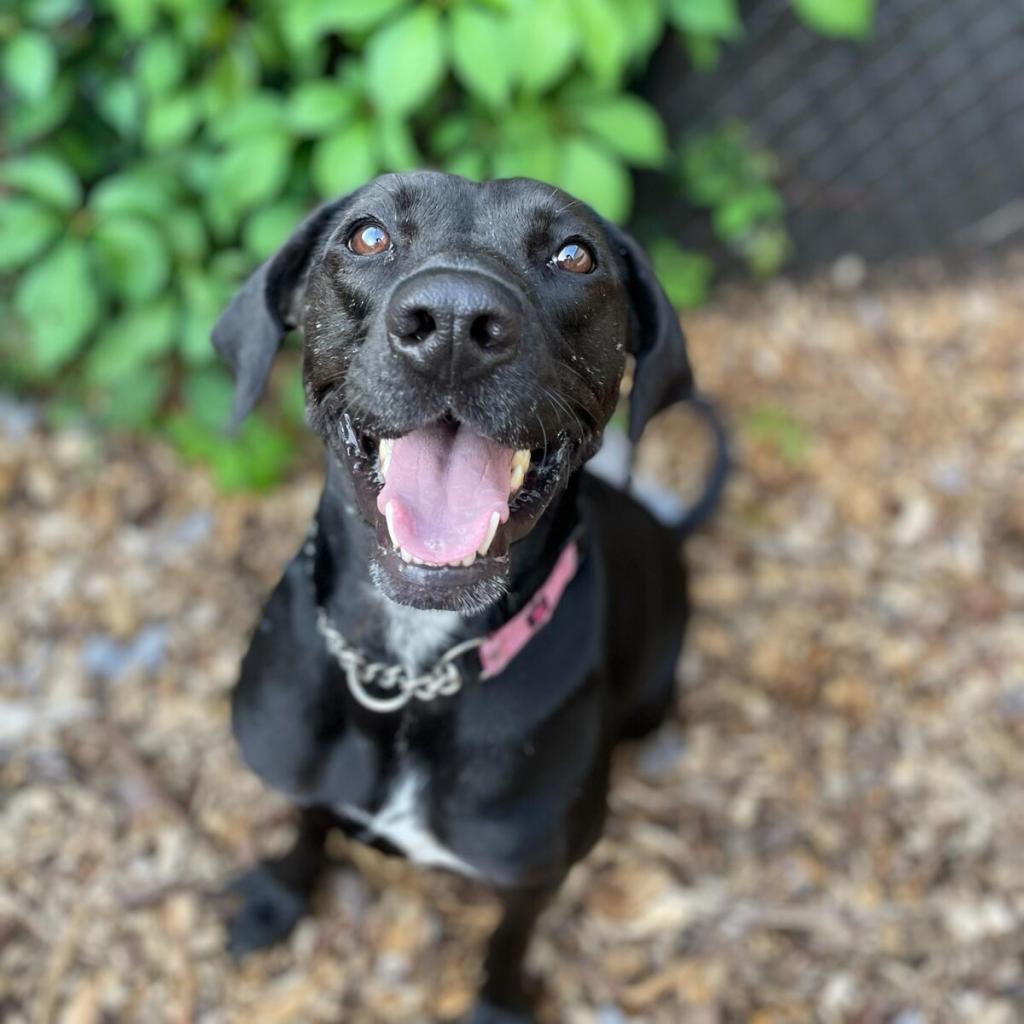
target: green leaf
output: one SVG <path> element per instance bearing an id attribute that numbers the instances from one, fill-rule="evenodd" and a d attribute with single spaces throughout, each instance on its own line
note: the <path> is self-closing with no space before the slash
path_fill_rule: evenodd
<path id="1" fill-rule="evenodd" d="M 107 4 L 112 10 L 118 26 L 128 35 L 134 39 L 142 36 L 153 28 L 158 14 L 157 5 L 157 0 L 107 0 Z"/>
<path id="2" fill-rule="evenodd" d="M 622 94 L 588 104 L 581 110 L 581 122 L 586 129 L 610 149 L 634 165 L 646 167 L 657 167 L 662 165 L 669 152 L 664 125 L 653 107 L 636 96 Z"/>
<path id="3" fill-rule="evenodd" d="M 454 153 L 445 160 L 444 167 L 448 173 L 461 176 L 470 180 L 479 181 L 484 179 L 488 174 L 484 156 L 477 149 L 471 149 Z"/>
<path id="4" fill-rule="evenodd" d="M 430 144 L 436 152 L 442 155 L 447 155 L 463 148 L 470 144 L 474 125 L 469 117 L 458 113 L 451 113 L 432 126 L 430 132 Z"/>
<path id="5" fill-rule="evenodd" d="M 381 169 L 392 171 L 408 171 L 422 166 L 423 162 L 410 129 L 404 121 L 398 118 L 383 117 L 376 120 L 376 144 L 379 164 Z"/>
<path id="6" fill-rule="evenodd" d="M 781 196 L 772 186 L 762 183 L 730 197 L 714 209 L 712 217 L 714 229 L 721 238 L 728 241 L 735 240 L 765 220 L 778 220 L 783 214 L 784 204 Z"/>
<path id="7" fill-rule="evenodd" d="M 216 359 L 210 336 L 215 321 L 230 300 L 234 290 L 235 281 L 229 282 L 205 271 L 186 273 L 183 277 L 184 303 L 184 318 L 179 347 L 183 359 L 190 365 L 202 365 L 211 363 Z"/>
<path id="8" fill-rule="evenodd" d="M 297 227 L 308 210 L 307 204 L 294 200 L 282 200 L 276 204 L 265 207 L 255 212 L 248 220 L 243 230 L 243 237 L 247 250 L 262 261 L 278 249 Z"/>
<path id="9" fill-rule="evenodd" d="M 98 183 L 89 196 L 88 205 L 98 216 L 105 217 L 120 214 L 143 214 L 159 220 L 164 218 L 174 204 L 168 189 L 167 176 L 147 170 L 137 168 L 109 176 Z"/>
<path id="10" fill-rule="evenodd" d="M 755 277 L 762 278 L 777 274 L 791 253 L 792 243 L 788 233 L 781 222 L 774 223 L 768 222 L 759 225 L 745 236 L 741 248 L 748 267 Z"/>
<path id="11" fill-rule="evenodd" d="M 283 187 L 291 166 L 292 141 L 286 135 L 272 133 L 244 139 L 232 145 L 217 163 L 212 188 L 230 210 L 242 212 L 275 198 Z"/>
<path id="12" fill-rule="evenodd" d="M 211 69 L 204 80 L 202 85 L 207 107 L 207 115 L 215 119 L 225 115 L 230 116 L 232 110 L 245 101 L 258 80 L 260 71 L 259 64 L 251 46 L 237 43 L 228 47 Z"/>
<path id="13" fill-rule="evenodd" d="M 301 374 L 297 373 L 292 373 L 285 376 L 275 394 L 276 406 L 291 423 L 300 428 L 306 426 L 306 396 Z"/>
<path id="14" fill-rule="evenodd" d="M 528 0 L 517 7 L 511 31 L 515 44 L 514 53 L 528 55 L 528 59 L 518 60 L 518 75 L 522 88 L 528 93 L 539 94 L 552 87 L 566 75 L 578 50 L 580 40 L 571 0 Z"/>
<path id="15" fill-rule="evenodd" d="M 800 18 L 813 29 L 825 35 L 835 37 L 864 38 L 869 35 L 873 23 L 875 7 L 875 0 L 792 0 L 793 7 Z"/>
<path id="16" fill-rule="evenodd" d="M 742 33 L 742 25 L 736 0 L 667 0 L 668 17 L 676 27 L 685 32 L 714 37 L 730 39 L 735 38 Z M 841 4 L 847 0 L 838 0 Z"/>
<path id="17" fill-rule="evenodd" d="M 219 143 L 243 142 L 255 136 L 283 135 L 286 129 L 286 111 L 280 97 L 268 90 L 261 90 L 245 97 L 211 121 L 208 130 L 209 137 Z"/>
<path id="18" fill-rule="evenodd" d="M 26 6 L 28 20 L 34 24 L 45 26 L 52 26 L 71 17 L 80 7 L 80 0 L 31 0 Z"/>
<path id="19" fill-rule="evenodd" d="M 566 191 L 582 199 L 604 216 L 616 222 L 622 222 L 627 218 L 632 204 L 632 182 L 628 173 L 621 163 L 598 146 L 583 138 L 571 137 L 562 144 L 562 156 L 554 182 Z"/>
<path id="20" fill-rule="evenodd" d="M 198 262 L 206 255 L 208 248 L 208 239 L 204 221 L 199 211 L 190 206 L 177 208 L 163 221 L 163 226 L 169 241 L 170 248 L 175 256 L 184 261 Z"/>
<path id="21" fill-rule="evenodd" d="M 553 181 L 557 179 L 561 157 L 561 148 L 558 140 L 547 135 L 538 133 L 532 142 L 521 141 L 510 141 L 502 144 L 494 151 L 492 170 L 495 177 L 503 178 L 523 176 L 533 178 L 543 181 Z"/>
<path id="22" fill-rule="evenodd" d="M 4 126 L 5 144 L 10 148 L 21 147 L 47 134 L 60 125 L 71 109 L 75 94 L 74 84 L 66 77 L 58 80 L 53 87 L 41 98 L 14 104 L 12 109 L 5 111 L 6 122 Z"/>
<path id="23" fill-rule="evenodd" d="M 629 11 L 630 31 L 627 38 L 631 63 L 642 65 L 646 63 L 651 54 L 663 37 L 665 21 L 661 0 L 629 0 Z"/>
<path id="24" fill-rule="evenodd" d="M 81 201 L 81 186 L 74 172 L 57 157 L 43 152 L 37 152 L 7 159 L 0 166 L 0 183 L 15 189 L 65 211 L 75 209 Z"/>
<path id="25" fill-rule="evenodd" d="M 709 72 L 717 66 L 720 55 L 720 45 L 718 40 L 712 37 L 687 33 L 683 40 L 687 54 L 692 65 L 698 72 Z"/>
<path id="26" fill-rule="evenodd" d="M 500 108 L 508 103 L 513 77 L 512 53 L 509 47 L 509 23 L 490 12 L 475 6 L 459 6 L 451 12 L 450 33 L 452 63 L 457 77 L 471 94 L 489 107 Z"/>
<path id="27" fill-rule="evenodd" d="M 367 122 L 357 121 L 340 131 L 319 141 L 312 152 L 311 177 L 318 194 L 324 198 L 332 198 L 338 194 L 357 188 L 374 176 L 377 170 L 373 131 Z"/>
<path id="28" fill-rule="evenodd" d="M 146 364 L 168 353 L 174 347 L 177 318 L 177 306 L 170 300 L 163 300 L 154 304 L 126 312 L 104 327 L 97 341 L 91 348 L 85 362 L 86 377 L 93 383 L 107 383 L 136 374 Z"/>
<path id="29" fill-rule="evenodd" d="M 264 489 L 277 483 L 294 457 L 294 445 L 285 433 L 272 427 L 258 414 L 250 415 L 236 438 L 225 437 L 223 430 L 209 427 L 193 415 L 180 414 L 168 420 L 167 429 L 173 442 L 185 458 L 209 463 L 218 484 L 224 490 Z"/>
<path id="30" fill-rule="evenodd" d="M 88 259 L 83 243 L 75 239 L 65 239 L 54 251 L 33 266 L 22 279 L 14 298 L 15 311 L 28 329 L 32 345 L 33 361 L 40 371 L 51 372 L 63 365 L 78 351 L 96 322 L 100 311 L 98 291 L 89 271 Z"/>
<path id="31" fill-rule="evenodd" d="M 575 0 L 576 19 L 582 38 L 582 56 L 584 64 L 599 83 L 606 85 L 618 83 L 629 56 L 629 33 L 628 12 L 618 7 L 613 0 Z"/>
<path id="32" fill-rule="evenodd" d="M 48 36 L 41 32 L 23 29 L 17 32 L 6 45 L 3 54 L 3 71 L 5 80 L 16 94 L 30 101 L 42 100 L 52 85 L 57 75 L 57 55 L 54 47 Z"/>
<path id="33" fill-rule="evenodd" d="M 145 93 L 151 97 L 163 96 L 176 87 L 184 76 L 187 66 L 187 55 L 183 46 L 174 37 L 167 35 L 159 35 L 143 44 L 135 59 L 134 74 Z"/>
<path id="34" fill-rule="evenodd" d="M 304 51 L 311 47 L 323 36 L 333 31 L 342 32 L 363 32 L 373 28 L 396 11 L 407 4 L 408 0 L 318 0 L 292 0 L 282 7 L 282 28 L 289 45 L 293 50 Z"/>
<path id="35" fill-rule="evenodd" d="M 146 220 L 132 215 L 122 214 L 103 219 L 97 226 L 94 238 L 94 249 L 99 270 L 109 289 L 130 302 L 143 302 L 159 293 L 169 279 L 170 263 L 165 243 L 158 229 Z"/>
<path id="36" fill-rule="evenodd" d="M 96 98 L 96 107 L 105 120 L 123 137 L 134 139 L 139 134 L 141 104 L 139 92 L 135 82 L 126 78 L 115 78 L 108 81 L 99 83 Z"/>
<path id="37" fill-rule="evenodd" d="M 290 129 L 298 135 L 317 137 L 339 126 L 353 116 L 356 106 L 356 96 L 336 80 L 308 80 L 300 83 L 290 95 L 287 106 L 287 121 Z"/>
<path id="38" fill-rule="evenodd" d="M 788 410 L 769 403 L 765 403 L 756 408 L 743 422 L 743 430 L 752 439 L 772 446 L 787 462 L 798 464 L 804 460 L 812 442 L 812 436 L 807 427 L 793 416 Z"/>
<path id="39" fill-rule="evenodd" d="M 184 379 L 183 392 L 185 405 L 191 416 L 200 424 L 212 431 L 221 431 L 230 420 L 233 408 L 235 387 L 228 372 L 222 368 L 215 366 L 192 371 Z"/>
<path id="40" fill-rule="evenodd" d="M 136 430 L 153 425 L 160 409 L 167 396 L 170 380 L 170 367 L 162 365 L 150 365 L 142 371 L 124 375 L 106 384 L 99 399 L 96 414 L 106 427 Z"/>
<path id="41" fill-rule="evenodd" d="M 178 93 L 162 98 L 158 98 L 151 103 L 145 115 L 143 135 L 145 144 L 148 149 L 161 151 L 177 147 L 186 141 L 196 129 L 201 113 L 198 97 L 192 93 Z"/>
<path id="42" fill-rule="evenodd" d="M 4 197 L 0 202 L 0 272 L 9 271 L 25 265 L 41 253 L 61 232 L 63 225 L 60 217 L 51 210 L 31 199 L 16 197 Z"/>
<path id="43" fill-rule="evenodd" d="M 380 111 L 398 115 L 408 114 L 421 107 L 441 82 L 446 64 L 445 48 L 439 13 L 434 8 L 421 7 L 409 11 L 379 30 L 370 38 L 365 51 L 367 86 L 372 100 Z"/>
<path id="44" fill-rule="evenodd" d="M 266 489 L 278 483 L 295 456 L 295 445 L 286 433 L 269 425 L 264 418 L 253 414 L 244 425 L 240 433 L 240 444 L 229 449 L 223 446 L 213 460 L 213 467 L 218 484 L 225 489 Z"/>
<path id="45" fill-rule="evenodd" d="M 694 308 L 706 302 L 714 272 L 714 262 L 704 254 L 685 250 L 670 240 L 662 239 L 652 244 L 648 249 L 658 278 L 670 300 L 676 308 Z"/>

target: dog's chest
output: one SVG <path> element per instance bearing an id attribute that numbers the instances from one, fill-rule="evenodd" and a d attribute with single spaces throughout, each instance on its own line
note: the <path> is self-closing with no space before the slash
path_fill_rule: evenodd
<path id="1" fill-rule="evenodd" d="M 349 804 L 338 805 L 335 809 L 340 815 L 362 826 L 375 838 L 384 840 L 398 849 L 413 863 L 429 867 L 441 867 L 469 877 L 477 877 L 477 870 L 445 846 L 431 831 L 427 819 L 424 792 L 427 781 L 426 773 L 409 764 L 402 764 L 393 778 L 385 801 L 374 814 Z"/>
<path id="2" fill-rule="evenodd" d="M 453 643 L 462 623 L 461 617 L 455 612 L 420 610 L 399 605 L 372 591 L 383 618 L 385 641 L 395 660 L 410 672 L 419 672 L 436 662 L 437 658 Z"/>
<path id="3" fill-rule="evenodd" d="M 431 831 L 427 818 L 427 790 L 430 783 L 428 772 L 401 746 L 383 804 L 375 812 L 349 804 L 340 804 L 335 808 L 338 813 L 366 829 L 373 837 L 387 841 L 414 863 L 425 866 L 446 868 L 467 876 L 477 875 L 475 869 L 455 854 Z M 432 664 L 452 643 L 462 624 L 460 616 L 455 612 L 423 611 L 398 605 L 375 593 L 376 601 L 383 617 L 385 642 L 393 658 L 409 672 L 420 672 Z"/>

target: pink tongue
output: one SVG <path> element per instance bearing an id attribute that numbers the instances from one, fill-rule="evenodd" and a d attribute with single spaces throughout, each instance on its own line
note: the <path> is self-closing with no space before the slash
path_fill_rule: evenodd
<path id="1" fill-rule="evenodd" d="M 512 451 L 474 433 L 465 425 L 436 424 L 416 430 L 394 441 L 385 484 L 377 499 L 378 509 L 386 516 L 388 504 L 392 504 L 391 525 L 395 541 L 410 555 L 432 563 L 460 561 L 476 552 L 488 533 L 492 513 L 498 512 L 500 523 L 508 519 Z"/>

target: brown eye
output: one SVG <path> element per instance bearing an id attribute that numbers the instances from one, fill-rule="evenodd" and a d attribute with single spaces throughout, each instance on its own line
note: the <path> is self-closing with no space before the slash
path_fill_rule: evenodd
<path id="1" fill-rule="evenodd" d="M 360 255 L 371 255 L 380 253 L 388 249 L 391 244 L 390 236 L 380 224 L 370 223 L 357 227 L 349 237 L 348 246 L 351 251 Z"/>
<path id="2" fill-rule="evenodd" d="M 588 273 L 595 267 L 595 261 L 590 251 L 582 244 L 578 242 L 567 242 L 554 256 L 553 261 L 558 268 L 569 272 L 583 274 Z"/>

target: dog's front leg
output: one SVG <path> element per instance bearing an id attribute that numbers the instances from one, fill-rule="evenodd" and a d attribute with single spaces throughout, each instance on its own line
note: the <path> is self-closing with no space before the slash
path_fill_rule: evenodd
<path id="1" fill-rule="evenodd" d="M 467 1024 L 530 1024 L 534 1019 L 532 1011 L 536 996 L 533 985 L 524 973 L 523 964 L 531 936 L 538 918 L 561 884 L 557 883 L 504 890 L 502 894 L 502 917 L 490 940 L 485 958 L 483 982 L 478 1000 L 467 1019 Z"/>
<path id="2" fill-rule="evenodd" d="M 332 822 L 330 813 L 317 808 L 301 809 L 296 839 L 290 849 L 280 857 L 262 861 L 236 880 L 228 891 L 240 900 L 240 905 L 228 922 L 228 951 L 237 959 L 281 941 L 289 935 L 306 911 L 317 882 L 326 864 L 325 844 Z"/>

